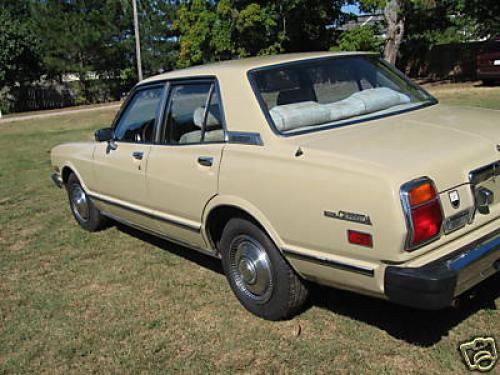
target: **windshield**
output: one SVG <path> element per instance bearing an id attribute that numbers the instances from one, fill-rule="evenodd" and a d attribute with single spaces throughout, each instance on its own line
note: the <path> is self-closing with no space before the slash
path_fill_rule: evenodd
<path id="1" fill-rule="evenodd" d="M 421 88 L 411 82 L 389 65 L 372 55 L 356 55 L 303 61 L 284 64 L 278 66 L 262 68 L 252 71 L 249 75 L 261 105 L 272 125 L 279 133 L 294 134 L 330 127 L 345 125 L 382 115 L 386 115 L 417 108 L 423 105 L 435 103 L 435 99 Z"/>

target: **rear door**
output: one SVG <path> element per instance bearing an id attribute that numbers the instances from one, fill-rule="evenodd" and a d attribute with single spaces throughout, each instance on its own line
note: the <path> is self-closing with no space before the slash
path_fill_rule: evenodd
<path id="1" fill-rule="evenodd" d="M 157 222 L 157 230 L 174 239 L 196 246 L 204 248 L 205 244 L 200 232 L 203 209 L 208 201 L 217 194 L 219 169 L 225 138 L 225 130 L 221 103 L 216 81 L 208 79 L 176 82 L 170 82 L 169 93 L 163 122 L 157 137 L 157 144 L 151 147 L 147 168 L 147 190 L 149 204 L 167 219 Z"/>

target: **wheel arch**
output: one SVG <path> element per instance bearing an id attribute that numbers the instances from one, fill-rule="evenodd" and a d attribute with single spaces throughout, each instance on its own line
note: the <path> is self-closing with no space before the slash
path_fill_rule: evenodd
<path id="1" fill-rule="evenodd" d="M 204 211 L 203 224 L 203 229 L 210 245 L 218 252 L 217 245 L 223 230 L 228 221 L 234 217 L 242 217 L 247 219 L 261 228 L 271 239 L 275 244 L 281 253 L 284 243 L 264 214 L 254 206 L 242 199 L 235 197 L 227 197 L 217 196 L 207 204 Z"/>
<path id="2" fill-rule="evenodd" d="M 78 172 L 76 168 L 70 163 L 66 163 L 61 170 L 61 176 L 65 185 L 66 185 L 69 177 L 71 173 L 75 174 L 79 181 L 82 186 L 86 192 L 88 191 L 87 187 L 84 181 L 81 176 Z"/>

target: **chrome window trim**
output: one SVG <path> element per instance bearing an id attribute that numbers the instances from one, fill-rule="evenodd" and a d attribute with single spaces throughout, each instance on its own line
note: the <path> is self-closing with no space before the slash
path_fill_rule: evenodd
<path id="1" fill-rule="evenodd" d="M 115 140 L 116 143 L 134 144 L 145 145 L 150 145 L 155 144 L 157 133 L 157 128 L 159 123 L 161 123 L 163 114 L 163 105 L 167 95 L 168 86 L 165 82 L 159 81 L 148 84 L 138 85 L 133 87 L 117 113 L 110 127 L 115 131 L 125 111 L 129 107 L 130 103 L 137 93 L 141 91 L 157 88 L 163 88 L 163 92 L 160 101 L 160 110 L 158 115 L 155 119 L 155 123 L 153 129 L 154 133 L 151 141 L 139 143 L 140 142 L 131 142 L 120 140 Z"/>
<path id="2" fill-rule="evenodd" d="M 406 223 L 407 231 L 404 248 L 407 251 L 412 251 L 422 247 L 440 238 L 443 233 L 443 225 L 445 222 L 445 217 L 438 191 L 433 181 L 428 176 L 423 176 L 405 183 L 400 188 L 400 198 Z M 434 236 L 416 245 L 411 246 L 411 240 L 414 234 L 414 228 L 411 216 L 411 212 L 412 208 L 417 208 L 435 201 L 437 201 L 442 215 L 442 222 L 438 233 Z M 436 193 L 436 197 L 430 201 L 411 207 L 409 200 L 409 193 L 412 189 L 428 182 L 431 183 Z"/>
<path id="3" fill-rule="evenodd" d="M 209 90 L 205 104 L 205 109 L 204 109 L 202 126 L 201 133 L 201 137 L 200 143 L 204 143 L 205 138 L 207 117 L 208 117 L 210 104 L 212 99 L 215 84 L 213 82 L 210 86 Z M 223 127 L 224 134 L 223 135 L 224 140 L 225 138 L 225 132 Z M 221 126 L 222 128 L 222 123 Z"/>
<path id="4" fill-rule="evenodd" d="M 222 97 L 218 80 L 216 76 L 201 76 L 199 77 L 189 77 L 173 79 L 166 81 L 167 87 L 165 102 L 162 110 L 161 121 L 158 127 L 158 131 L 155 137 L 155 144 L 159 146 L 169 146 L 174 147 L 179 146 L 183 147 L 188 146 L 210 144 L 225 144 L 227 137 L 227 127 Z M 205 142 L 203 141 L 183 144 L 167 143 L 161 143 L 161 135 L 166 129 L 167 125 L 166 123 L 167 115 L 171 107 L 171 95 L 172 87 L 178 85 L 184 85 L 191 84 L 208 84 L 212 85 L 206 98 L 211 97 L 214 91 L 218 95 L 219 101 L 219 106 L 221 117 L 221 125 L 224 135 L 224 140 Z"/>
<path id="5" fill-rule="evenodd" d="M 262 139 L 260 133 L 248 132 L 232 132 L 230 131 L 226 133 L 226 140 L 228 143 L 239 144 L 252 145 L 263 146 L 264 144 Z"/>

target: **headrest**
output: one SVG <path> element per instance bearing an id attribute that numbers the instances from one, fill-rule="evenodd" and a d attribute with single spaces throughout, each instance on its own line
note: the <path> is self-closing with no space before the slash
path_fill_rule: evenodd
<path id="1" fill-rule="evenodd" d="M 211 105 L 207 114 L 206 128 L 208 129 L 221 126 L 220 115 L 219 109 L 218 105 Z M 197 108 L 194 112 L 193 117 L 193 122 L 197 127 L 202 128 L 204 118 L 205 108 L 206 107 L 202 106 Z"/>

